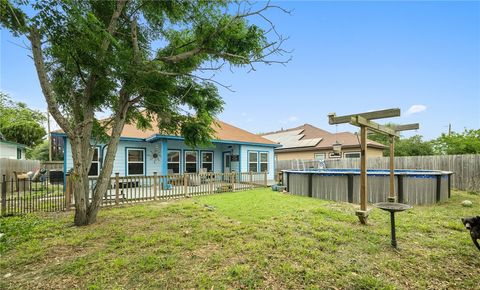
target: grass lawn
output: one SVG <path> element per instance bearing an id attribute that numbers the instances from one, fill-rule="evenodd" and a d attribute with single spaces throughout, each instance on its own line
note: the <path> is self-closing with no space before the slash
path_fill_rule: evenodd
<path id="1" fill-rule="evenodd" d="M 92 289 L 119 288 L 133 289 L 186 288 L 220 289 L 225 288 L 341 288 L 355 289 L 392 288 L 471 289 L 480 287 L 480 252 L 475 248 L 461 222 L 460 217 L 480 214 L 480 195 L 453 191 L 451 201 L 435 206 L 418 207 L 397 215 L 397 228 L 398 252 L 390 247 L 389 215 L 378 209 L 372 210 L 368 226 L 359 225 L 353 205 L 288 195 L 262 189 L 245 192 L 230 193 L 166 202 L 157 202 L 102 209 L 97 225 L 78 228 L 72 226 L 72 213 L 41 214 L 0 219 L 0 231 L 6 234 L 0 241 L 0 289 L 39 288 L 88 288 Z M 465 199 L 471 200 L 475 206 L 465 209 L 459 203 Z"/>

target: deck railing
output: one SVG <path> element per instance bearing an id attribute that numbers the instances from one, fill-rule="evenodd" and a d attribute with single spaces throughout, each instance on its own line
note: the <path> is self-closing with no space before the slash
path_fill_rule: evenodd
<path id="1" fill-rule="evenodd" d="M 192 173 L 165 175 L 159 175 L 155 174 L 150 176 L 121 176 L 117 173 L 110 180 L 109 186 L 103 198 L 102 205 L 115 205 L 153 200 L 189 197 L 219 193 L 241 191 L 267 186 L 267 172 L 248 172 L 212 173 Z M 66 199 L 68 209 L 74 204 L 73 191 L 70 178 L 67 176 Z M 89 198 L 91 201 L 93 192 L 97 183 L 97 178 L 89 178 Z"/>
<path id="2" fill-rule="evenodd" d="M 231 173 L 191 173 L 167 175 L 137 176 L 120 176 L 118 173 L 111 177 L 108 189 L 103 197 L 102 204 L 108 206 L 154 200 L 188 197 L 218 193 L 240 191 L 267 186 L 267 173 L 243 172 L 235 172 Z M 75 201 L 74 197 L 72 177 L 67 176 L 64 190 L 63 179 L 57 180 L 46 177 L 36 181 L 26 179 L 18 180 L 13 179 L 7 180 L 4 175 L 0 185 L 1 189 L 0 200 L 1 216 L 29 213 L 39 211 L 64 211 L 73 208 Z M 92 194 L 97 183 L 97 178 L 89 178 L 89 200 L 93 199 Z"/>

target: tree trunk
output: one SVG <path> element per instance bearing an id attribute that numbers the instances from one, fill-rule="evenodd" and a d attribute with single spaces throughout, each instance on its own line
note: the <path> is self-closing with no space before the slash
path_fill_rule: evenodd
<path id="1" fill-rule="evenodd" d="M 74 165 L 73 184 L 74 182 L 75 207 L 76 211 L 74 221 L 75 225 L 80 226 L 88 225 L 96 222 L 96 218 L 106 192 L 110 183 L 110 179 L 121 133 L 124 127 L 126 117 L 126 113 L 129 107 L 128 103 L 123 105 L 115 118 L 111 134 L 111 137 L 107 145 L 107 153 L 105 157 L 101 171 L 94 188 L 90 189 L 89 184 L 88 173 L 91 165 L 92 153 L 93 148 L 82 138 L 76 138 L 71 141 L 72 151 L 72 156 Z M 89 199 L 90 190 L 92 191 L 91 198 L 91 202 Z M 86 134 L 83 136 L 90 136 L 90 134 Z"/>

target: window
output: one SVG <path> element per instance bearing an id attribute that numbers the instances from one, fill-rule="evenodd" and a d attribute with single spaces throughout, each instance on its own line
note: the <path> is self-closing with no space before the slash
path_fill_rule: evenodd
<path id="1" fill-rule="evenodd" d="M 145 164 L 144 160 L 145 150 L 143 149 L 127 149 L 127 175 L 144 175 L 145 171 Z"/>
<path id="2" fill-rule="evenodd" d="M 329 158 L 331 159 L 340 158 L 342 157 L 341 153 L 330 152 L 329 154 Z"/>
<path id="3" fill-rule="evenodd" d="M 260 172 L 268 172 L 268 152 L 260 152 Z"/>
<path id="4" fill-rule="evenodd" d="M 22 149 L 21 148 L 17 148 L 17 159 L 22 159 Z"/>
<path id="5" fill-rule="evenodd" d="M 213 152 L 202 152 L 201 167 L 202 168 L 206 169 L 207 172 L 212 172 L 213 170 Z"/>
<path id="6" fill-rule="evenodd" d="M 52 160 L 57 161 L 63 161 L 64 155 L 64 138 L 59 136 L 53 136 L 51 137 L 52 155 Z"/>
<path id="7" fill-rule="evenodd" d="M 258 170 L 258 153 L 256 152 L 249 152 L 249 171 L 252 172 L 257 172 Z"/>
<path id="8" fill-rule="evenodd" d="M 360 152 L 349 152 L 347 153 L 348 152 L 344 153 L 344 157 L 347 158 L 360 158 Z"/>
<path id="9" fill-rule="evenodd" d="M 167 167 L 169 175 L 171 173 L 176 174 L 180 173 L 180 151 L 178 150 L 168 150 L 167 163 Z"/>
<path id="10" fill-rule="evenodd" d="M 94 153 L 92 158 L 92 162 L 88 173 L 89 176 L 98 176 L 99 174 L 99 149 L 98 147 L 94 149 Z"/>
<path id="11" fill-rule="evenodd" d="M 314 155 L 314 159 L 317 160 L 324 160 L 325 158 L 325 153 L 315 153 Z"/>
<path id="12" fill-rule="evenodd" d="M 197 171 L 197 151 L 185 151 L 185 162 L 184 171 L 187 173 L 196 173 Z"/>

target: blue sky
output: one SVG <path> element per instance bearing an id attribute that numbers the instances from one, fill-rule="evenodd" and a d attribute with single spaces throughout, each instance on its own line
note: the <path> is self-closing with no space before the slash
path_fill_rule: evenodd
<path id="1" fill-rule="evenodd" d="M 395 107 L 402 109 L 402 116 L 388 120 L 398 123 L 420 122 L 421 129 L 406 136 L 418 133 L 431 140 L 446 131 L 450 122 L 454 131 L 461 131 L 465 128 L 480 128 L 480 2 L 293 2 L 281 2 L 277 3 L 287 9 L 294 9 L 292 16 L 272 11 L 269 15 L 281 33 L 290 38 L 284 48 L 293 50 L 292 61 L 287 65 L 257 66 L 257 71 L 248 73 L 240 68 L 232 72 L 227 68 L 217 75 L 216 80 L 232 86 L 233 92 L 219 88 L 226 104 L 220 119 L 253 132 L 265 132 L 309 123 L 330 131 L 356 131 L 355 127 L 348 125 L 328 126 L 327 113 L 335 112 L 339 115 Z M 1 30 L 0 89 L 8 93 L 16 100 L 26 102 L 32 107 L 45 110 L 46 105 L 37 80 L 32 60 L 28 56 L 28 52 L 20 47 L 22 40 L 11 36 L 8 32 Z"/>

